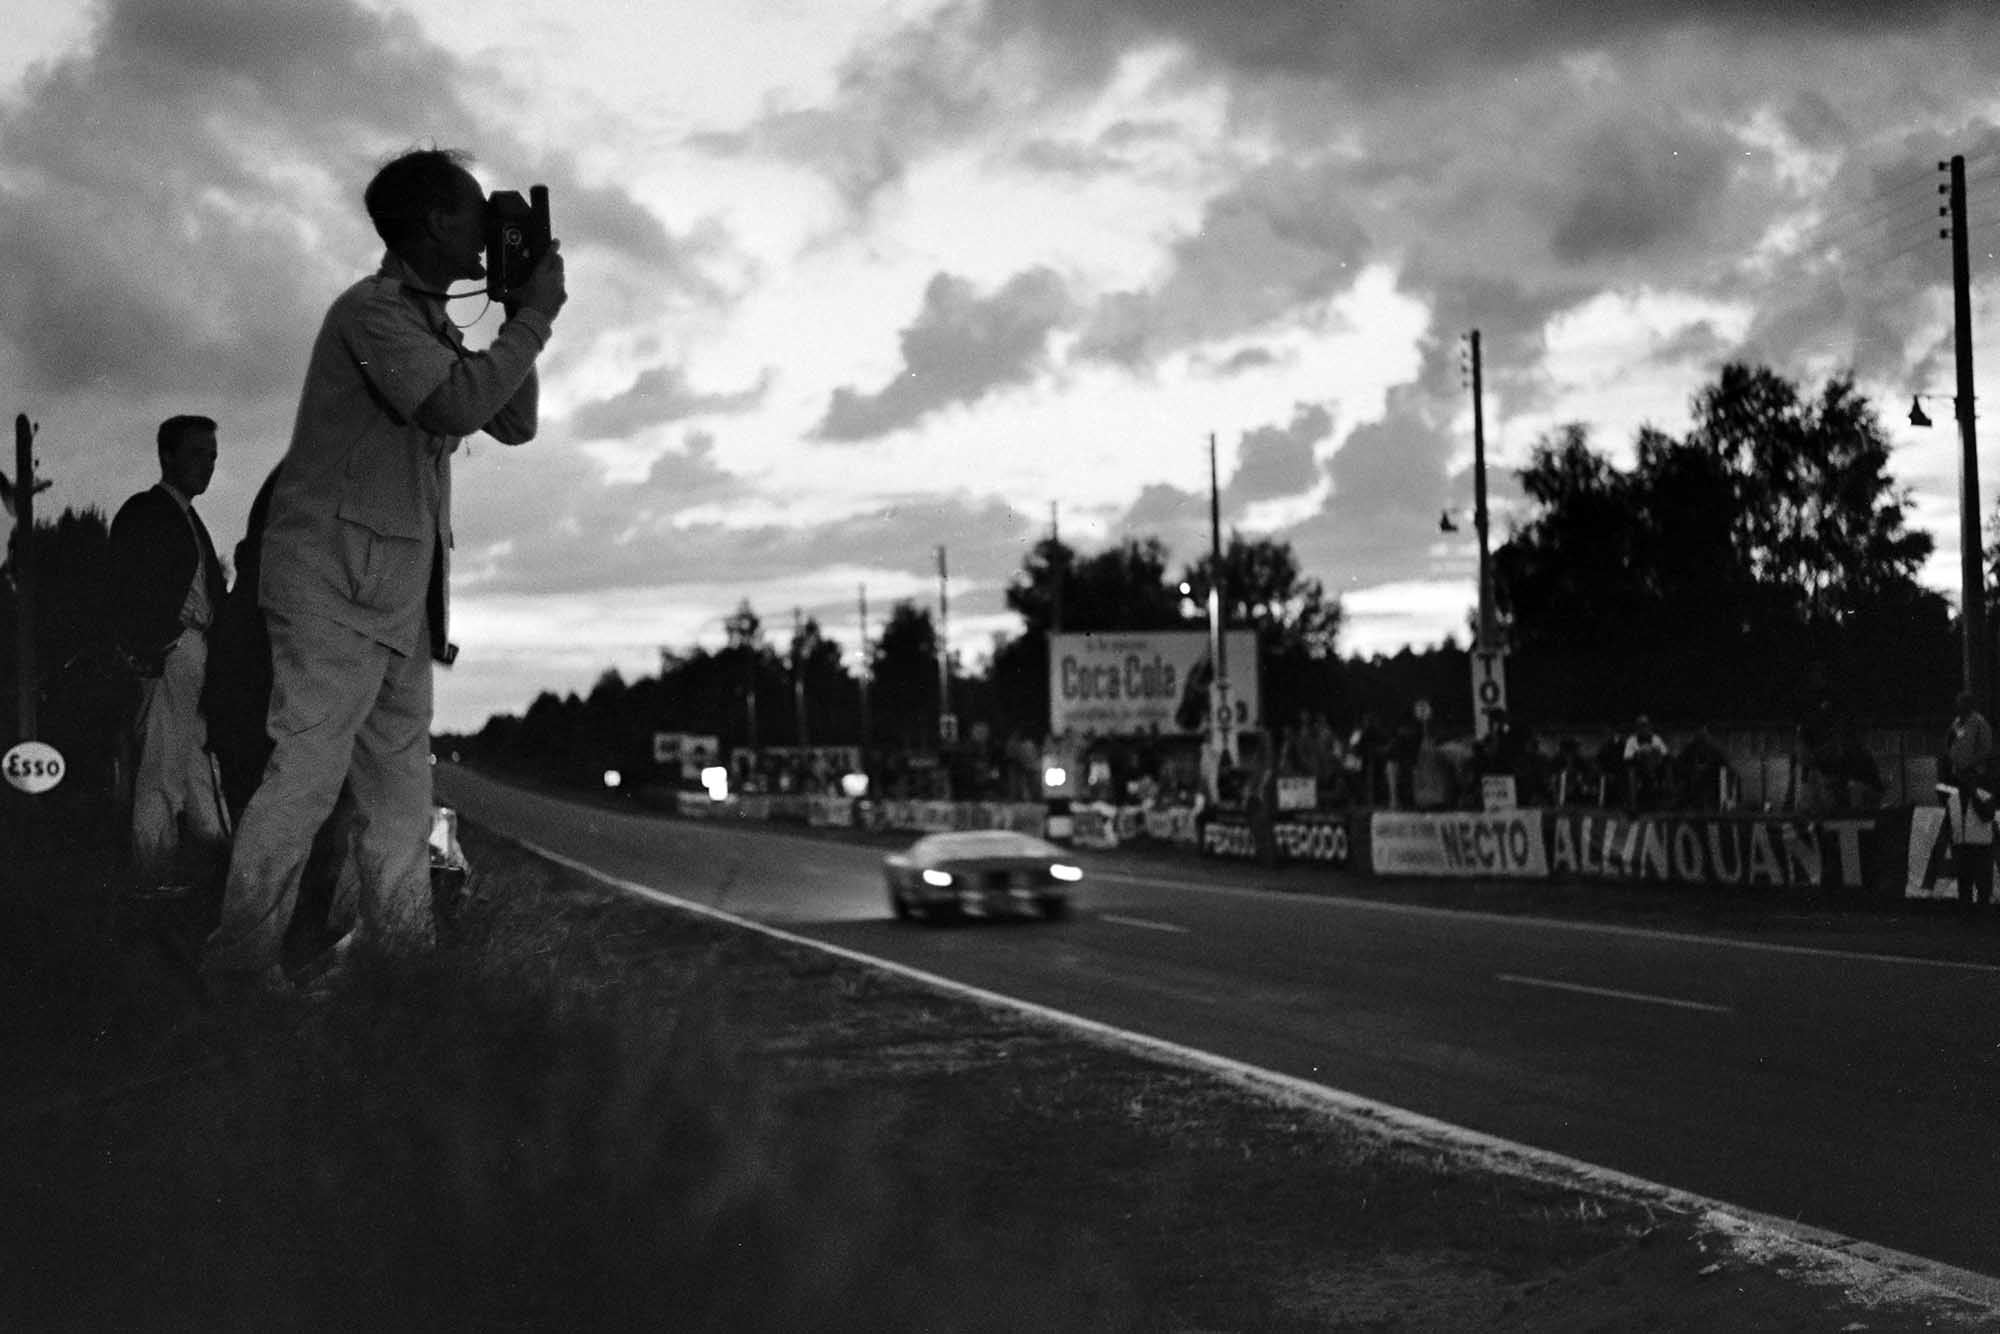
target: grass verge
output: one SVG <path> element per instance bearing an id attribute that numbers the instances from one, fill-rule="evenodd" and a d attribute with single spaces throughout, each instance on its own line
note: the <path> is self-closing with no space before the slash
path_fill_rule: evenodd
<path id="1" fill-rule="evenodd" d="M 0 1098 L 0 1326 L 23 1329 L 336 1328 L 1090 1331 L 1919 1329 L 1979 1325 L 1976 1311 L 1923 1295 L 1850 1292 L 1839 1275 L 1752 1253 L 1703 1220 L 1618 1198 L 1477 1171 L 1241 1090 L 800 947 L 624 898 L 468 826 L 473 888 L 444 949 L 421 968 L 363 974 L 329 1001 L 214 1012 L 194 1007 L 158 938 L 118 930 L 86 854 L 8 881 L 3 920 L 26 965 L 0 982 L 10 1077 Z"/>

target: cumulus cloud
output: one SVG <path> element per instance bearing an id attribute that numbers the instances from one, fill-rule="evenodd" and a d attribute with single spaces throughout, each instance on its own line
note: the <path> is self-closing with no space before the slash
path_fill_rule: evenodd
<path id="1" fill-rule="evenodd" d="M 1229 482 L 1225 498 L 1233 510 L 1263 500 L 1297 496 L 1312 490 L 1320 473 L 1315 461 L 1315 446 L 1333 432 L 1333 416 L 1325 405 L 1300 403 L 1288 425 L 1265 425 L 1243 434 L 1238 465 Z"/>
<path id="2" fill-rule="evenodd" d="M 1261 329 L 1305 307 L 1322 304 L 1352 285 L 1369 250 L 1369 239 L 1341 198 L 1339 173 L 1277 162 L 1210 200 L 1197 227 L 1172 245 L 1165 275 L 1150 290 L 1113 293 L 1100 301 L 1085 329 L 1078 354 L 1141 367 L 1185 346 Z"/>
<path id="3" fill-rule="evenodd" d="M 878 391 L 864 392 L 845 386 L 836 389 L 815 434 L 834 442 L 872 439 L 911 425 L 946 406 L 972 403 L 1001 388 L 1027 382 L 1047 365 L 1049 336 L 1070 314 L 1071 302 L 1063 279 L 1051 269 L 1037 268 L 1015 276 L 990 296 L 981 296 L 969 281 L 943 272 L 934 276 L 926 287 L 921 312 L 899 338 L 903 363 L 892 379 Z"/>
<path id="4" fill-rule="evenodd" d="M 585 439 L 623 438 L 659 425 L 698 416 L 739 414 L 761 404 L 773 379 L 768 371 L 753 385 L 740 390 L 706 394 L 693 388 L 680 365 L 651 367 L 640 374 L 626 391 L 612 397 L 583 404 L 571 416 L 567 425 L 576 436 Z"/>
<path id="5" fill-rule="evenodd" d="M 7 277 L 0 281 L 0 325 L 40 390 L 256 395 L 291 391 L 326 296 L 380 250 L 359 204 L 360 191 L 380 159 L 421 142 L 465 146 L 510 166 L 531 157 L 460 95 L 474 74 L 458 57 L 428 41 L 410 17 L 344 0 L 110 0 L 84 49 L 35 69 L 0 115 L 0 227 L 11 249 Z M 676 257 L 665 229 L 624 190 L 581 181 L 569 158 L 558 156 L 537 176 L 556 186 L 562 233 L 572 246 L 604 247 L 631 261 L 671 268 Z"/>
<path id="6" fill-rule="evenodd" d="M 1611 0 L 1582 7 L 1567 0 L 1511 0 L 1468 7 L 1457 0 L 1357 0 L 1336 6 L 1315 0 L 1246 0 L 1226 6 L 1188 0 L 989 0 L 988 19 L 998 31 L 1034 30 L 1054 44 L 1093 49 L 1164 42 L 1182 46 L 1202 60 L 1240 74 L 1331 79 L 1368 94 L 1439 86 L 1474 70 L 1511 67 L 1534 57 L 1642 43 L 1677 31 L 1710 30 L 1731 38 L 1795 39 L 1823 35 L 1906 33 L 1979 12 L 1974 0 L 1919 0 L 1891 7 L 1865 0 L 1777 0 L 1753 6 L 1722 0 L 1664 6 L 1652 0 Z"/>
<path id="7" fill-rule="evenodd" d="M 1436 527 L 1441 500 L 1449 496 L 1450 461 L 1461 445 L 1446 406 L 1418 386 L 1402 386 L 1389 393 L 1385 416 L 1354 429 L 1325 465 L 1333 483 L 1330 498 L 1320 514 L 1295 527 L 1290 535 L 1305 567 L 1320 574 L 1333 592 L 1408 576 L 1412 549 L 1421 549 Z"/>

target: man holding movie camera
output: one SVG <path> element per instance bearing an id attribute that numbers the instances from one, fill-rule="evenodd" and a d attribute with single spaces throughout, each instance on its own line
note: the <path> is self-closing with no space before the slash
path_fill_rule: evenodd
<path id="1" fill-rule="evenodd" d="M 336 298 L 313 346 L 292 438 L 270 500 L 257 595 L 271 633 L 273 687 L 266 723 L 274 749 L 237 830 L 220 923 L 205 945 L 202 968 L 210 982 L 281 993 L 290 986 L 279 960 L 312 839 L 347 782 L 355 802 L 361 897 L 354 946 L 378 957 L 421 954 L 435 942 L 426 848 L 432 809 L 430 750 L 433 658 L 449 663 L 455 651 L 446 638 L 451 458 L 463 437 L 481 429 L 506 444 L 525 444 L 537 431 L 538 385 L 534 365 L 567 298 L 560 247 L 546 236 L 546 196 L 536 191 L 541 232 L 519 246 L 519 219 L 489 199 L 456 150 L 407 152 L 381 168 L 363 195 L 369 217 L 387 247 L 380 269 Z M 456 280 L 481 278 L 496 261 L 527 275 L 516 287 L 489 280 L 508 316 L 487 351 L 469 352 L 446 311 L 447 287 Z"/>

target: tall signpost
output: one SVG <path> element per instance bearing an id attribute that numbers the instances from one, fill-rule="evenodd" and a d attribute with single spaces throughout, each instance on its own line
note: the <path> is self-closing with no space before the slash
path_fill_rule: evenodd
<path id="1" fill-rule="evenodd" d="M 1209 438 L 1209 456 L 1211 479 L 1211 565 L 1209 599 L 1210 658 L 1213 674 L 1210 714 L 1218 774 L 1224 759 L 1235 762 L 1233 703 L 1231 697 L 1224 618 L 1227 604 L 1219 520 L 1219 485 L 1215 434 L 1211 432 Z"/>
<path id="2" fill-rule="evenodd" d="M 1490 565 L 1490 535 L 1483 421 L 1483 390 L 1480 333 L 1475 329 L 1467 335 L 1473 415 L 1475 491 L 1475 525 L 1478 548 L 1478 607 L 1475 645 L 1472 656 L 1473 707 L 1476 737 L 1483 740 L 1491 731 L 1494 715 L 1507 708 L 1505 652 L 1497 626 Z"/>
<path id="3" fill-rule="evenodd" d="M 939 619 L 937 629 L 937 648 L 940 692 L 939 705 L 939 742 L 951 746 L 958 741 L 957 717 L 952 711 L 948 627 L 948 581 L 946 548 L 941 545 L 936 548 L 939 588 Z"/>

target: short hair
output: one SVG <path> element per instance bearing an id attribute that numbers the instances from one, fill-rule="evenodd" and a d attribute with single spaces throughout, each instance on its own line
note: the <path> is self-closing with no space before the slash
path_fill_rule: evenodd
<path id="1" fill-rule="evenodd" d="M 217 429 L 217 421 L 205 416 L 190 414 L 183 414 L 170 417 L 161 423 L 156 434 L 156 451 L 162 459 L 176 451 L 189 436 L 199 433 L 214 434 Z"/>
<path id="2" fill-rule="evenodd" d="M 364 205 L 378 234 L 391 248 L 416 235 L 432 210 L 452 208 L 459 200 L 462 180 L 469 178 L 470 153 L 456 149 L 430 148 L 409 151 L 382 165 L 364 192 Z"/>

